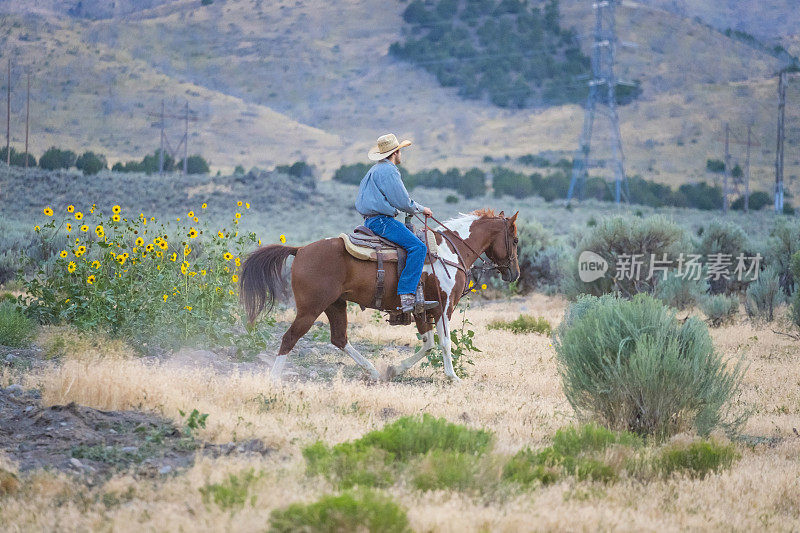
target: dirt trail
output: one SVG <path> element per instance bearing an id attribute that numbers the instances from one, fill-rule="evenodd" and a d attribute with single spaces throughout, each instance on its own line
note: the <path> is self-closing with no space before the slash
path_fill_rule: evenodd
<path id="1" fill-rule="evenodd" d="M 189 433 L 176 427 L 169 421 L 154 414 L 132 411 L 103 411 L 74 404 L 44 407 L 38 391 L 27 391 L 18 385 L 12 385 L 0 390 L 0 452 L 4 452 L 24 471 L 40 468 L 50 468 L 82 475 L 90 482 L 97 478 L 106 478 L 115 472 L 130 470 L 137 476 L 150 477 L 169 473 L 192 464 L 197 453 L 215 456 L 244 453 L 265 455 L 271 451 L 259 439 L 240 443 L 210 444 L 197 440 Z"/>

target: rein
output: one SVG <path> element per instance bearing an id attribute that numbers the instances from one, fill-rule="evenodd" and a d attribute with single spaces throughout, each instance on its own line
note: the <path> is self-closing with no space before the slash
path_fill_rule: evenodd
<path id="1" fill-rule="evenodd" d="M 481 253 L 479 253 L 475 250 L 459 235 L 433 216 L 425 216 L 424 220 L 418 215 L 414 215 L 423 222 L 426 231 L 430 230 L 441 235 L 444 240 L 448 242 L 459 260 L 459 265 L 440 257 L 437 253 L 435 257 L 445 264 L 453 266 L 464 272 L 468 281 L 470 277 L 476 279 L 472 270 L 477 270 L 482 273 L 491 270 L 500 270 L 504 268 L 510 268 L 511 262 L 511 250 L 508 233 L 508 223 L 506 217 L 501 217 L 504 223 L 504 234 L 507 260 L 505 264 L 498 264 L 487 256 L 485 262 L 490 263 L 490 266 L 474 267 L 468 267 L 461 254 L 458 248 L 449 236 L 443 231 L 435 230 L 429 227 L 427 223 L 427 218 L 431 218 L 435 222 L 439 224 L 443 229 L 453 235 L 478 258 L 481 257 Z M 465 284 L 462 297 L 469 292 L 470 288 L 468 283 Z M 447 273 L 446 267 L 444 272 Z"/>

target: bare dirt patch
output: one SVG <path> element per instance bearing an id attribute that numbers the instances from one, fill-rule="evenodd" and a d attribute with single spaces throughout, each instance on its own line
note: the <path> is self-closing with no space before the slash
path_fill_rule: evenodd
<path id="1" fill-rule="evenodd" d="M 103 411 L 71 403 L 65 405 L 43 406 L 39 392 L 23 389 L 17 384 L 0 390 L 0 450 L 17 463 L 21 472 L 42 468 L 49 468 L 81 475 L 89 481 L 106 478 L 118 471 L 132 471 L 134 475 L 145 477 L 164 475 L 192 465 L 198 453 L 215 457 L 236 454 L 251 454 L 264 455 L 272 451 L 259 440 L 252 440 L 239 443 L 211 444 L 195 439 L 192 434 L 173 425 L 170 421 L 151 413 L 132 411 Z"/>

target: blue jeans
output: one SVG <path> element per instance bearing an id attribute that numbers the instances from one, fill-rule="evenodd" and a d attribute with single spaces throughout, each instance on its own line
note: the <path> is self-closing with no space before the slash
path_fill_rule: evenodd
<path id="1" fill-rule="evenodd" d="M 418 238 L 403 224 L 392 217 L 379 215 L 367 218 L 364 224 L 376 234 L 401 246 L 407 253 L 406 263 L 398 281 L 397 294 L 414 294 L 421 277 L 427 250 L 425 244 Z"/>

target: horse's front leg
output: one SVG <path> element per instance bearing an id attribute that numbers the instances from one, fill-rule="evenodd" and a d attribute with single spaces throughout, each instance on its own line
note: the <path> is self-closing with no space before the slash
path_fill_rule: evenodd
<path id="1" fill-rule="evenodd" d="M 433 349 L 435 344 L 434 339 L 434 332 L 430 330 L 422 334 L 423 346 L 408 358 L 402 361 L 399 365 L 395 366 L 393 365 L 387 368 L 386 373 L 387 380 L 391 380 L 395 377 L 402 375 L 429 353 Z"/>
<path id="2" fill-rule="evenodd" d="M 451 352 L 451 345 L 449 319 L 445 313 L 436 322 L 436 326 L 439 337 L 439 342 L 442 349 L 444 370 L 447 377 L 454 382 L 461 382 L 460 378 L 455 373 L 453 368 Z"/>

